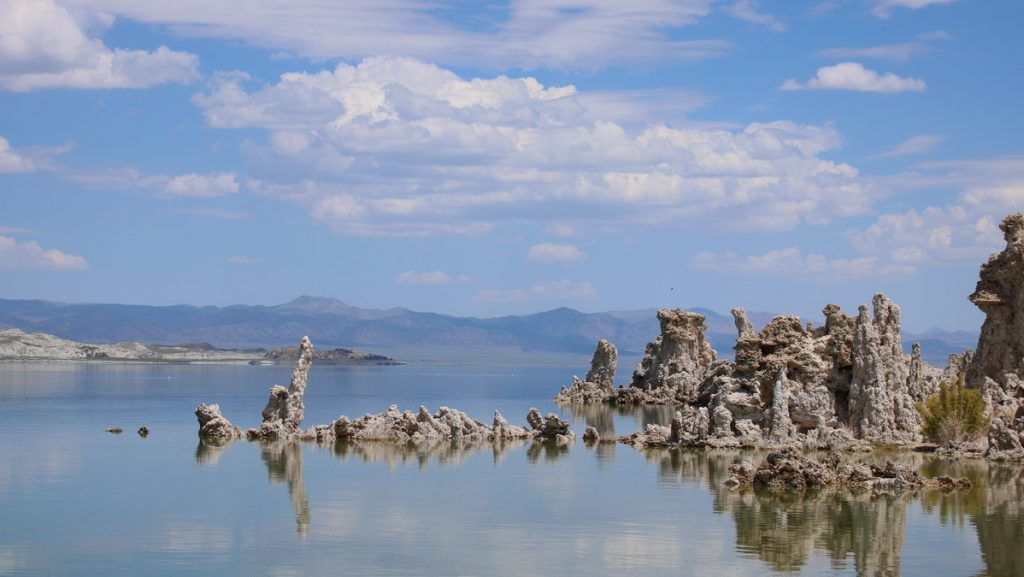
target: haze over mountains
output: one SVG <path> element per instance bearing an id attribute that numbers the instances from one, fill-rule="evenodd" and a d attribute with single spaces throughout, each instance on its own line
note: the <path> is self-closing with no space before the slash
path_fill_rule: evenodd
<path id="1" fill-rule="evenodd" d="M 303 296 L 287 303 L 271 306 L 236 305 L 221 307 L 123 305 L 115 304 L 69 304 L 35 300 L 0 300 L 0 328 L 16 328 L 32 332 L 42 332 L 82 342 L 111 343 L 130 341 L 152 344 L 209 343 L 222 348 L 273 348 L 293 345 L 301 335 L 310 335 L 319 347 L 353 347 L 388 353 L 405 350 L 464 352 L 489 350 L 528 353 L 591 354 L 598 339 L 605 338 L 616 344 L 624 356 L 642 354 L 645 345 L 659 334 L 656 309 L 586 313 L 564 307 L 529 315 L 481 319 L 412 311 L 404 308 L 362 309 L 331 298 Z M 933 330 L 921 335 L 904 335 L 907 348 L 913 339 L 921 342 L 925 358 L 934 364 L 942 364 L 948 354 L 975 346 L 977 334 Z M 710 344 L 723 356 L 731 356 L 736 334 L 732 316 L 701 308 L 690 308 L 706 317 Z M 751 321 L 759 328 L 772 319 L 772 313 L 750 312 Z"/>

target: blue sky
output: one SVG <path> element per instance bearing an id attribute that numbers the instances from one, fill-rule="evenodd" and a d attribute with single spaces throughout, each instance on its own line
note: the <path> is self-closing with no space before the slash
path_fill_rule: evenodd
<path id="1" fill-rule="evenodd" d="M 364 308 L 399 306 L 458 315 L 497 316 L 568 306 L 586 311 L 698 305 L 725 312 L 734 306 L 818 318 L 825 303 L 836 302 L 851 312 L 882 290 L 902 306 L 906 328 L 977 329 L 983 317 L 967 301 L 983 259 L 1003 245 L 997 225 L 1005 215 L 1024 209 L 1023 44 L 1016 29 L 1024 19 L 1024 3 L 1007 0 L 844 0 L 774 2 L 694 0 L 450 2 L 253 0 L 242 5 L 224 0 L 0 0 L 0 297 L 151 304 L 277 304 L 303 294 L 334 297 Z"/>

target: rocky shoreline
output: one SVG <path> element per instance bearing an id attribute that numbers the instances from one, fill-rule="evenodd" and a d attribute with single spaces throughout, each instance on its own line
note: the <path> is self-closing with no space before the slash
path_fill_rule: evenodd
<path id="1" fill-rule="evenodd" d="M 704 338 L 704 316 L 676 309 L 660 309 L 661 335 L 648 345 L 628 387 L 613 387 L 617 354 L 611 342 L 599 341 L 586 380 L 575 379 L 554 398 L 560 404 L 662 404 L 677 408 L 669 425 L 648 425 L 645 430 L 619 438 L 624 443 L 640 447 L 737 447 L 869 450 L 873 446 L 912 448 L 924 442 L 919 404 L 938 390 L 941 383 L 952 384 L 963 378 L 968 389 L 981 391 L 990 425 L 985 436 L 946 449 L 982 453 L 993 459 L 1024 460 L 1024 214 L 1009 215 L 1000 226 L 1008 246 L 983 264 L 977 288 L 970 298 L 986 315 L 976 350 L 952 355 L 943 371 L 924 363 L 916 343 L 910 356 L 903 353 L 900 308 L 883 294 L 875 294 L 871 309 L 862 304 L 856 316 L 847 316 L 837 304 L 824 307 L 825 326 L 804 325 L 796 316 L 777 316 L 757 333 L 742 308 L 732 309 L 737 331 L 734 361 L 721 360 Z"/>

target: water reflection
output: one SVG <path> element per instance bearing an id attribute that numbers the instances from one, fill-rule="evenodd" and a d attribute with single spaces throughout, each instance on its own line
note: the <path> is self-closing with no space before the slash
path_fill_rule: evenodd
<path id="1" fill-rule="evenodd" d="M 592 426 L 596 428 L 601 436 L 612 438 L 616 437 L 615 417 L 633 417 L 636 425 L 624 434 L 644 429 L 649 424 L 655 424 L 664 425 L 670 422 L 674 412 L 674 407 L 663 405 L 628 405 L 567 403 L 558 405 L 560 409 L 570 417 L 572 423 L 576 424 L 582 421 L 585 427 Z"/>
<path id="2" fill-rule="evenodd" d="M 960 531 L 974 529 L 985 568 L 978 576 L 1024 575 L 1024 514 L 1024 468 L 992 464 L 979 460 L 957 461 L 919 454 L 879 454 L 845 457 L 879 464 L 891 458 L 913 466 L 928 476 L 948 475 L 969 477 L 975 488 L 970 492 L 909 491 L 894 493 L 835 489 L 790 493 L 751 488 L 731 489 L 725 485 L 729 465 L 743 459 L 762 460 L 766 452 L 662 449 L 647 449 L 639 452 L 656 471 L 659 485 L 697 484 L 709 495 L 712 513 L 729 517 L 735 534 L 734 552 L 740 558 L 754 559 L 777 572 L 811 572 L 823 559 L 833 571 L 852 572 L 859 576 L 899 576 L 908 570 L 904 556 L 911 507 L 920 502 L 921 512 Z M 501 464 L 510 449 L 523 446 L 530 465 L 558 460 L 569 454 L 570 447 L 549 443 L 476 444 L 444 442 L 421 444 L 335 442 L 319 446 L 343 463 L 384 463 L 390 468 L 459 467 L 474 454 L 490 451 L 494 464 Z M 303 452 L 317 445 L 279 442 L 261 445 L 261 455 L 271 483 L 286 483 L 300 537 L 310 532 L 311 505 L 303 478 Z M 214 466 L 228 446 L 201 444 L 196 449 L 197 463 Z M 593 451 L 599 463 L 615 450 L 615 444 L 597 444 Z M 684 544 L 671 539 L 661 545 L 686 556 Z M 911 555 L 922 555 L 918 548 Z"/>
<path id="3" fill-rule="evenodd" d="M 221 457 L 232 443 L 232 441 L 224 442 L 212 442 L 201 438 L 195 451 L 195 460 L 199 465 L 214 466 L 218 464 Z"/>
<path id="4" fill-rule="evenodd" d="M 273 484 L 287 482 L 288 492 L 294 509 L 298 533 L 304 537 L 308 535 L 310 522 L 310 507 L 302 474 L 303 459 L 302 454 L 302 446 L 297 442 L 289 442 L 280 441 L 269 443 L 261 443 L 261 456 L 268 470 L 269 481 Z"/>
<path id="5" fill-rule="evenodd" d="M 385 462 L 390 470 L 410 464 L 415 464 L 418 469 L 424 470 L 432 463 L 440 467 L 458 466 L 475 453 L 490 451 L 495 465 L 500 465 L 510 449 L 524 445 L 528 441 L 518 440 L 510 440 L 492 443 L 438 440 L 419 443 L 392 443 L 385 441 L 337 441 L 324 445 L 334 451 L 335 456 L 343 463 L 356 458 L 365 463 Z"/>
<path id="6" fill-rule="evenodd" d="M 868 462 L 879 463 L 891 458 L 914 466 L 929 476 L 947 475 L 968 477 L 975 486 L 971 492 L 911 491 L 892 493 L 835 489 L 790 493 L 751 488 L 732 490 L 725 485 L 729 465 L 747 457 L 756 463 L 765 456 L 764 452 L 651 449 L 642 451 L 647 461 L 658 466 L 658 478 L 661 483 L 695 482 L 710 489 L 715 513 L 732 515 L 736 531 L 736 550 L 741 554 L 758 558 L 775 571 L 797 571 L 804 569 L 815 550 L 826 554 L 835 570 L 847 569 L 851 560 L 857 576 L 901 575 L 901 557 L 907 525 L 908 506 L 919 499 L 926 514 L 938 514 L 942 523 L 963 527 L 966 520 L 975 526 L 985 568 L 984 576 L 1024 575 L 1024 515 L 1024 468 L 990 464 L 982 460 L 956 461 L 918 454 L 880 454 L 861 457 Z"/>

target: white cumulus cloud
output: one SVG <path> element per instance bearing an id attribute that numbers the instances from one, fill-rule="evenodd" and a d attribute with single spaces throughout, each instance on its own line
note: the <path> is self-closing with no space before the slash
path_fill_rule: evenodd
<path id="1" fill-rule="evenodd" d="M 569 262 L 582 260 L 587 255 L 573 244 L 563 244 L 541 243 L 530 247 L 528 251 L 528 259 L 540 262 Z"/>
<path id="2" fill-rule="evenodd" d="M 926 83 L 920 79 L 909 77 L 901 77 L 892 73 L 879 74 L 878 72 L 865 68 L 862 64 L 854 62 L 844 62 L 832 66 L 820 67 L 813 78 L 804 83 L 791 79 L 786 80 L 781 87 L 782 90 L 847 90 L 888 94 L 903 92 L 922 92 L 926 90 Z"/>
<path id="3" fill-rule="evenodd" d="M 0 87 L 13 91 L 28 91 L 46 88 L 141 88 L 169 82 L 186 83 L 198 78 L 198 57 L 193 54 L 171 50 L 162 45 L 154 51 L 110 49 L 98 38 L 89 36 L 86 31 L 87 25 L 94 29 L 108 26 L 113 21 L 101 14 L 91 14 L 93 20 L 81 23 L 66 9 L 52 0 L 6 0 L 0 3 Z"/>
<path id="4" fill-rule="evenodd" d="M 259 128 L 267 132 L 259 153 L 275 160 L 275 170 L 246 183 L 253 191 L 308 205 L 311 216 L 341 234 L 409 236 L 440 234 L 480 234 L 507 220 L 576 226 L 584 222 L 619 226 L 687 221 L 700 224 L 721 217 L 734 226 L 773 230 L 867 212 L 869 201 L 854 167 L 819 156 L 840 146 L 840 135 L 832 126 L 807 126 L 784 120 L 751 124 L 738 129 L 637 121 L 634 111 L 627 112 L 630 122 L 620 122 L 605 93 L 593 109 L 587 94 L 571 86 L 545 86 L 532 77 L 465 78 L 438 66 L 407 58 L 376 57 L 324 71 L 285 73 L 275 85 L 250 87 L 244 74 L 219 74 L 195 100 L 211 126 L 226 128 Z M 568 223 L 566 213 L 580 220 Z"/>
<path id="5" fill-rule="evenodd" d="M 63 271 L 88 269 L 88 262 L 82 257 L 66 253 L 56 249 L 44 249 L 36 241 L 29 241 L 20 243 L 10 237 L 0 236 L 0 268 L 13 269 L 38 269 Z"/>

